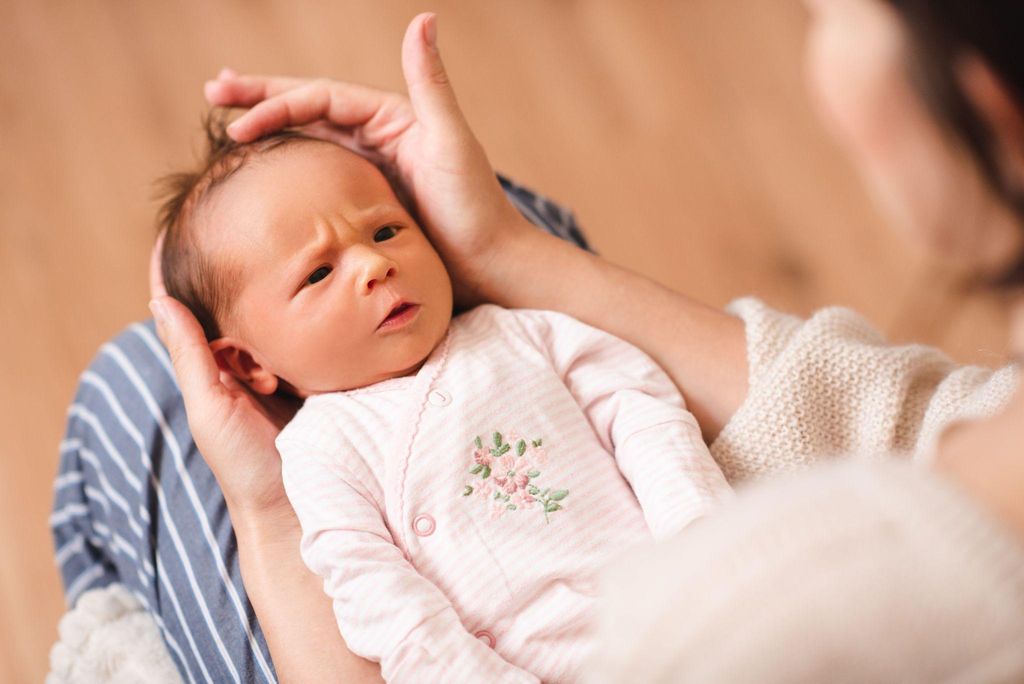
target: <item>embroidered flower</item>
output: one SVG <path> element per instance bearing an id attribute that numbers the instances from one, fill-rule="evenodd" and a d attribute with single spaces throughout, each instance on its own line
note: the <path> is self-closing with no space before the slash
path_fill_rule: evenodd
<path id="1" fill-rule="evenodd" d="M 489 501 L 493 496 L 495 489 L 493 480 L 485 480 L 476 486 L 476 492 L 479 498 Z"/>
<path id="2" fill-rule="evenodd" d="M 488 449 L 480 448 L 474 449 L 474 459 L 475 463 L 480 465 L 489 466 L 492 464 L 493 459 Z"/>
<path id="3" fill-rule="evenodd" d="M 527 441 L 515 433 L 509 433 L 506 440 L 499 431 L 492 434 L 493 446 L 485 447 L 480 436 L 475 437 L 470 474 L 478 477 L 474 484 L 466 484 L 461 492 L 464 497 L 475 495 L 485 501 L 493 520 L 501 519 L 506 512 L 533 508 L 538 502 L 546 520 L 550 522 L 549 514 L 564 509 L 561 503 L 570 492 L 566 489 L 541 488 L 536 481 L 541 475 L 539 468 L 547 464 L 548 456 L 541 439 Z"/>
<path id="4" fill-rule="evenodd" d="M 497 466 L 498 473 L 494 478 L 497 485 L 503 488 L 506 493 L 511 494 L 515 493 L 518 489 L 526 487 L 529 482 L 529 463 L 526 459 L 521 457 L 517 458 L 510 455 L 505 455 L 499 459 Z"/>
<path id="5" fill-rule="evenodd" d="M 524 490 L 520 490 L 513 496 L 512 502 L 518 507 L 528 509 L 532 507 L 536 500 L 536 499 Z"/>

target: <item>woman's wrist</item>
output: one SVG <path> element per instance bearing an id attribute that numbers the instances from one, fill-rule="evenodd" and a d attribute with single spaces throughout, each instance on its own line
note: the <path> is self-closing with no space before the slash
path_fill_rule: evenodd
<path id="1" fill-rule="evenodd" d="M 295 542 L 301 533 L 299 521 L 289 502 L 286 500 L 273 506 L 258 506 L 228 502 L 228 510 L 239 545 L 265 546 L 275 544 L 283 541 L 289 543 Z"/>
<path id="2" fill-rule="evenodd" d="M 480 277 L 477 287 L 478 293 L 483 300 L 512 308 L 544 308 L 545 291 L 555 288 L 555 274 L 550 272 L 552 266 L 560 260 L 585 255 L 579 248 L 531 224 L 517 212 L 515 218 L 494 235 L 493 242 L 487 247 L 493 258 L 488 259 L 485 271 Z"/>

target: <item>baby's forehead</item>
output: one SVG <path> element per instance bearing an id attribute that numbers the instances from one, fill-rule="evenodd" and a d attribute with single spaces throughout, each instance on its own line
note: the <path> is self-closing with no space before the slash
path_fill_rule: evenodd
<path id="1" fill-rule="evenodd" d="M 224 168 L 212 170 L 210 185 L 193 213 L 193 218 L 204 245 L 207 249 L 237 251 L 256 238 L 267 246 L 289 239 L 286 228 L 296 223 L 309 223 L 334 213 L 357 215 L 365 210 L 383 205 L 404 211 L 386 178 L 373 164 L 357 154 L 330 142 L 296 137 L 273 147 L 252 149 L 235 159 L 224 158 Z"/>
<path id="2" fill-rule="evenodd" d="M 212 170 L 211 186 L 208 195 L 212 200 L 217 194 L 258 193 L 282 201 L 292 198 L 313 198 L 324 195 L 345 197 L 355 201 L 366 195 L 394 195 L 389 184 L 377 167 L 356 153 L 333 143 L 309 138 L 293 138 L 275 146 L 255 149 L 239 155 L 239 159 L 226 159 L 224 168 Z"/>

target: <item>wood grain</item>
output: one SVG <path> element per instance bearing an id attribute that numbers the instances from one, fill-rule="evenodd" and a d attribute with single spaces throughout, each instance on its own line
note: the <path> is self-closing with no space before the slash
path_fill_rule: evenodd
<path id="1" fill-rule="evenodd" d="M 419 10 L 439 11 L 442 48 L 462 104 L 497 167 L 574 208 L 602 253 L 716 305 L 750 292 L 800 314 L 833 302 L 854 307 L 897 338 L 944 346 L 959 359 L 996 364 L 1005 356 L 1005 323 L 991 297 L 957 292 L 943 273 L 915 256 L 879 222 L 848 165 L 818 123 L 804 93 L 801 59 L 805 15 L 798 0 L 574 1 L 477 2 L 393 0 L 163 2 L 7 0 L 0 32 L 0 312 L 5 326 L 0 337 L 0 599 L 0 682 L 41 681 L 63 607 L 46 521 L 65 410 L 80 374 L 100 345 L 130 321 L 147 316 L 146 266 L 153 228 L 152 180 L 188 162 L 198 141 L 202 83 L 226 64 L 243 71 L 327 76 L 401 89 L 398 46 L 406 23 Z"/>

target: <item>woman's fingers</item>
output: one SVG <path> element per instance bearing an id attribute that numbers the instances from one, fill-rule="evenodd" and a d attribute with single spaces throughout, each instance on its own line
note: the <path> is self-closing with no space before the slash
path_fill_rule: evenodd
<path id="1" fill-rule="evenodd" d="M 402 45 L 402 65 L 411 103 L 417 120 L 430 128 L 450 130 L 453 125 L 461 129 L 465 124 L 437 46 L 437 17 L 431 13 L 423 13 L 414 18 L 407 28 Z"/>
<path id="2" fill-rule="evenodd" d="M 210 349 L 200 324 L 186 307 L 172 297 L 162 296 L 153 299 L 149 305 L 156 321 L 158 335 L 168 350 L 178 383 L 184 397 L 189 416 L 201 417 L 206 413 L 201 406 L 195 404 L 206 401 L 222 388 L 219 378 L 219 369 Z"/>
<path id="3" fill-rule="evenodd" d="M 301 126 L 320 120 L 326 120 L 337 126 L 348 127 L 360 126 L 368 123 L 387 101 L 391 94 L 357 85 L 315 80 L 285 91 L 257 103 L 228 127 L 230 136 L 241 142 L 253 140 L 265 134 L 287 127 Z"/>
<path id="4" fill-rule="evenodd" d="M 303 79 L 287 77 L 252 75 L 239 75 L 223 69 L 217 79 L 208 81 L 204 84 L 204 93 L 209 104 L 216 106 L 249 107 L 261 101 L 310 82 L 310 79 Z"/>

